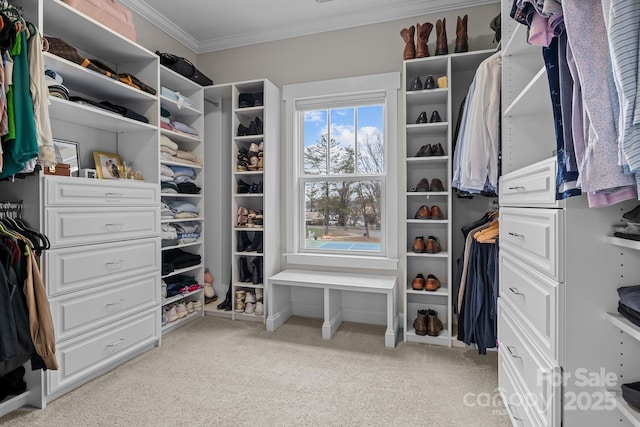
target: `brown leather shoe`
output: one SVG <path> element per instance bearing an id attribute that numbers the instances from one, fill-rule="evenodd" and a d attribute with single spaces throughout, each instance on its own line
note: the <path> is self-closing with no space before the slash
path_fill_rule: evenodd
<path id="1" fill-rule="evenodd" d="M 417 35 L 416 52 L 415 57 L 418 58 L 429 57 L 430 55 L 428 48 L 428 42 L 429 36 L 433 28 L 433 24 L 426 22 L 428 23 L 422 24 L 422 25 L 418 23 L 416 27 L 417 31 Z"/>
<path id="2" fill-rule="evenodd" d="M 412 289 L 415 290 L 423 290 L 425 287 L 425 279 L 422 273 L 420 273 L 413 279 L 412 284 Z"/>
<path id="3" fill-rule="evenodd" d="M 430 210 L 430 218 L 433 219 L 443 219 L 444 217 L 443 213 L 438 205 L 433 205 Z"/>
<path id="4" fill-rule="evenodd" d="M 425 282 L 425 290 L 430 291 L 434 291 L 441 287 L 441 283 L 438 278 L 434 275 L 429 273 Z"/>
<path id="5" fill-rule="evenodd" d="M 424 238 L 423 236 L 419 236 L 415 238 L 413 246 L 413 252 L 420 253 L 424 253 L 425 251 L 425 243 Z"/>
<path id="6" fill-rule="evenodd" d="M 432 192 L 441 192 L 445 191 L 444 188 L 442 181 L 440 179 L 434 178 L 431 183 L 430 190 Z"/>
<path id="7" fill-rule="evenodd" d="M 423 177 L 413 191 L 418 192 L 428 192 L 430 187 L 429 188 L 429 183 L 427 179 Z"/>
<path id="8" fill-rule="evenodd" d="M 443 330 L 443 324 L 438 318 L 437 311 L 430 309 L 427 310 L 427 323 L 426 334 L 430 336 L 438 336 L 439 332 Z"/>
<path id="9" fill-rule="evenodd" d="M 466 14 L 462 19 L 459 15 L 457 18 L 456 34 L 455 53 L 468 52 L 469 48 L 468 43 L 468 38 L 467 27 L 468 17 Z"/>
<path id="10" fill-rule="evenodd" d="M 448 44 L 446 32 L 446 17 L 441 20 L 437 19 L 436 26 L 436 34 L 437 38 L 436 43 L 436 48 L 435 55 L 448 55 Z"/>
<path id="11" fill-rule="evenodd" d="M 415 157 L 427 157 L 432 155 L 432 148 L 430 144 L 425 144 L 427 145 L 422 146 L 418 152 L 416 153 Z"/>
<path id="12" fill-rule="evenodd" d="M 438 238 L 434 236 L 429 236 L 425 244 L 423 252 L 429 253 L 433 254 L 441 252 L 441 246 Z"/>
<path id="13" fill-rule="evenodd" d="M 427 335 L 428 322 L 427 315 L 427 310 L 417 310 L 417 318 L 414 320 L 413 325 L 416 335 L 424 336 Z"/>
<path id="14" fill-rule="evenodd" d="M 403 28 L 400 33 L 402 38 L 406 44 L 403 53 L 403 59 L 406 60 L 410 59 L 414 59 L 416 54 L 416 49 L 414 40 L 415 32 L 415 26 L 411 26 L 408 28 Z"/>
<path id="15" fill-rule="evenodd" d="M 431 211 L 427 205 L 422 205 L 415 214 L 414 219 L 430 219 L 431 217 Z"/>

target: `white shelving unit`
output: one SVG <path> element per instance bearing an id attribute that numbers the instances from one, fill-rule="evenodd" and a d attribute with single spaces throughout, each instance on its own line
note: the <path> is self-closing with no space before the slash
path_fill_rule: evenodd
<path id="1" fill-rule="evenodd" d="M 204 147 L 205 136 L 204 123 L 204 88 L 196 83 L 166 67 L 160 66 L 160 85 L 176 94 L 177 99 L 160 93 L 160 107 L 170 114 L 169 119 L 185 124 L 196 130 L 197 135 L 161 128 L 161 134 L 177 144 L 179 150 L 193 153 L 201 162 L 185 162 L 178 159 L 165 158 L 160 152 L 160 164 L 170 167 L 191 168 L 195 175 L 194 182 L 202 190 L 197 194 L 161 192 L 162 202 L 186 202 L 195 205 L 199 211 L 198 218 L 161 219 L 163 225 L 199 223 L 201 227 L 201 234 L 197 241 L 167 245 L 163 243 L 162 252 L 164 254 L 177 249 L 185 252 L 200 255 L 202 262 L 196 265 L 176 270 L 161 277 L 165 283 L 171 283 L 172 278 L 181 275 L 193 277 L 198 284 L 204 286 L 205 250 L 205 241 L 204 237 L 206 233 L 205 214 L 206 209 L 204 196 L 206 189 L 207 182 L 205 178 Z M 204 287 L 197 291 L 169 297 L 162 300 L 162 310 L 168 309 L 177 304 L 185 304 L 191 301 L 199 301 L 200 307 L 204 307 Z M 165 323 L 162 329 L 163 333 L 167 333 L 185 324 L 189 321 L 203 316 L 205 310 L 199 310 L 188 314 L 186 317 Z"/>
<path id="2" fill-rule="evenodd" d="M 405 218 L 405 231 L 406 248 L 402 257 L 404 261 L 404 309 L 405 313 L 404 340 L 450 346 L 454 343 L 454 316 L 452 312 L 453 297 L 450 284 L 455 276 L 453 266 L 453 254 L 457 254 L 455 239 L 451 232 L 458 224 L 463 225 L 468 215 L 476 210 L 464 208 L 465 213 L 456 213 L 450 183 L 454 145 L 453 136 L 460 103 L 466 94 L 480 63 L 496 51 L 483 50 L 471 52 L 409 60 L 403 62 L 403 87 L 405 102 L 405 142 L 402 170 L 404 171 L 405 203 L 400 216 Z M 412 325 L 418 310 L 435 309 L 445 328 L 436 336 L 417 335 Z M 414 239 L 422 235 L 426 241 L 430 235 L 437 237 L 443 250 L 437 253 L 417 253 L 412 251 Z M 435 291 L 417 291 L 412 289 L 412 280 L 420 272 L 425 278 L 432 273 L 441 281 L 441 287 Z M 436 81 L 440 76 L 447 76 L 449 87 L 409 91 L 411 83 L 418 75 L 424 85 L 427 75 L 432 75 Z M 432 206 L 437 205 L 444 214 L 444 219 L 414 219 L 415 212 L 423 205 Z M 441 179 L 445 191 L 416 192 L 412 190 L 423 177 L 431 183 L 434 178 Z M 415 157 L 422 145 L 439 143 L 444 147 L 444 156 Z M 438 111 L 443 122 L 425 123 L 416 123 L 419 113 L 425 112 L 429 120 L 433 111 Z"/>
<path id="3" fill-rule="evenodd" d="M 53 138 L 78 142 L 80 168 L 95 169 L 93 151 L 117 154 L 143 176 L 143 181 L 119 179 L 95 179 L 38 174 L 3 184 L 4 197 L 24 201 L 24 218 L 48 236 L 52 247 L 43 253 L 41 269 L 49 300 L 56 337 L 56 353 L 60 370 L 27 371 L 28 392 L 0 403 L 0 416 L 23 405 L 40 407 L 136 356 L 160 344 L 160 218 L 158 96 L 96 73 L 48 52 L 43 54 L 45 64 L 59 73 L 71 94 L 98 101 L 108 101 L 128 108 L 146 117 L 149 122 L 136 121 L 108 111 L 52 97 L 49 108 Z M 125 38 L 58 0 L 20 1 L 26 21 L 35 22 L 45 36 L 60 38 L 90 58 L 99 58 L 119 73 L 129 73 L 159 92 L 159 58 L 152 52 Z"/>
<path id="4" fill-rule="evenodd" d="M 502 0 L 502 39 L 507 41 L 503 50 L 502 71 L 502 175 L 500 183 L 500 284 L 498 321 L 499 353 L 499 384 L 504 402 L 514 402 L 507 407 L 514 425 L 578 426 L 585 425 L 638 425 L 638 417 L 619 396 L 614 397 L 618 410 L 601 410 L 594 399 L 601 399 L 606 406 L 610 390 L 602 384 L 586 384 L 579 380 L 581 374 L 598 375 L 615 373 L 619 384 L 638 381 L 640 344 L 638 328 L 614 312 L 618 302 L 616 288 L 635 284 L 640 271 L 638 243 L 610 237 L 612 223 L 620 223 L 622 214 L 637 205 L 637 200 L 597 209 L 589 208 L 585 195 L 556 201 L 556 140 L 548 81 L 540 48 L 527 44 L 527 28 L 508 17 L 513 2 Z M 531 394 L 539 393 L 541 384 L 545 384 L 544 405 L 522 405 Z M 577 411 L 570 396 L 589 396 L 593 405 Z M 562 374 L 563 381 L 540 381 L 540 372 L 550 375 Z"/>

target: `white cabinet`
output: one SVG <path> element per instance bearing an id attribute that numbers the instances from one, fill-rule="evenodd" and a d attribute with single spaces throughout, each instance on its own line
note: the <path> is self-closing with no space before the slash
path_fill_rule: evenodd
<path id="1" fill-rule="evenodd" d="M 160 152 L 161 194 L 163 213 L 168 206 L 175 217 L 163 215 L 161 221 L 163 262 L 169 262 L 172 254 L 178 251 L 199 256 L 200 262 L 165 273 L 162 277 L 163 284 L 170 290 L 172 283 L 176 283 L 183 278 L 188 278 L 201 287 L 175 294 L 171 292 L 162 299 L 163 317 L 163 333 L 171 331 L 187 322 L 203 315 L 204 295 L 204 259 L 205 207 L 204 194 L 207 183 L 205 176 L 204 153 L 204 87 L 161 65 L 160 70 L 161 91 L 160 96 L 161 111 L 160 116 L 161 133 Z M 195 207 L 195 215 L 191 217 L 181 217 L 180 211 L 173 208 L 186 205 Z M 176 175 L 168 178 L 164 173 L 170 171 Z M 195 185 L 185 189 L 185 181 Z M 170 310 L 178 310 L 180 316 L 176 317 L 176 313 Z M 186 179 L 185 173 L 190 175 Z"/>
<path id="2" fill-rule="evenodd" d="M 405 141 L 402 171 L 399 175 L 405 186 L 404 201 L 399 214 L 404 216 L 404 238 L 406 242 L 403 254 L 405 324 L 403 328 L 405 341 L 411 341 L 451 346 L 454 339 L 454 317 L 451 309 L 453 302 L 452 285 L 455 275 L 453 271 L 453 254 L 457 253 L 452 242 L 452 231 L 456 228 L 454 217 L 461 226 L 472 219 L 454 213 L 450 179 L 454 148 L 454 126 L 459 114 L 459 107 L 466 94 L 480 63 L 496 51 L 484 50 L 472 52 L 407 60 L 403 64 L 403 76 L 405 131 Z M 422 335 L 417 333 L 413 326 L 418 310 L 435 309 L 444 328 L 436 335 Z M 437 290 L 414 289 L 411 282 L 420 274 L 426 279 L 431 273 L 439 280 L 441 286 Z M 417 239 L 422 239 L 427 246 L 430 240 L 439 244 L 439 250 L 414 251 Z M 448 85 L 441 87 L 425 88 L 428 75 L 436 82 L 446 80 Z M 418 213 L 424 208 L 442 215 L 424 217 Z M 412 84 L 419 77 L 423 89 L 414 88 Z M 430 153 L 426 147 L 438 148 Z M 433 182 L 442 182 L 442 189 Z M 421 182 L 428 185 L 419 189 Z"/>

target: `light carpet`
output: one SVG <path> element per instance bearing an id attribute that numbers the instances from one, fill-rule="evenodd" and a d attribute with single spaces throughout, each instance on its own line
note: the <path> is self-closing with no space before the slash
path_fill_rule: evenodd
<path id="1" fill-rule="evenodd" d="M 384 348 L 384 327 L 344 322 L 332 340 L 321 339 L 321 320 L 293 317 L 275 332 L 267 332 L 262 324 L 209 317 L 204 317 L 166 335 L 161 345 L 52 402 L 43 410 L 24 408 L 0 418 L 0 425 L 7 427 L 32 426 L 326 426 L 510 426 L 504 407 L 497 400 L 497 354 L 493 351 L 483 357 L 473 350 L 400 342 L 396 348 Z"/>

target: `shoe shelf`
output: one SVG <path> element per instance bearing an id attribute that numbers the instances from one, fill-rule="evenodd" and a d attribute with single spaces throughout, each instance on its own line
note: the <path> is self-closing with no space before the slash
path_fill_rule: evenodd
<path id="1" fill-rule="evenodd" d="M 432 336 L 426 335 L 422 336 L 415 333 L 415 328 L 410 328 L 406 333 L 407 337 L 407 341 L 422 343 L 427 344 L 433 344 L 446 346 L 450 345 L 451 338 L 447 330 L 447 325 L 445 324 L 443 329 L 438 336 Z"/>
<path id="2" fill-rule="evenodd" d="M 450 193 L 447 191 L 443 192 L 408 192 L 406 193 L 407 197 L 424 196 L 448 196 Z"/>
<path id="3" fill-rule="evenodd" d="M 445 163 L 449 161 L 449 156 L 433 156 L 431 157 L 407 157 L 406 161 L 408 165 L 414 164 L 431 163 Z"/>
<path id="4" fill-rule="evenodd" d="M 446 219 L 439 219 L 435 220 L 429 219 L 414 219 L 410 218 L 405 221 L 409 224 L 427 224 L 425 223 L 432 224 L 448 224 L 450 220 Z"/>
<path id="5" fill-rule="evenodd" d="M 640 341 L 640 328 L 628 320 L 623 316 L 617 313 L 605 313 L 604 317 L 607 321 L 633 338 Z"/>
<path id="6" fill-rule="evenodd" d="M 432 253 L 423 253 L 407 252 L 406 256 L 408 257 L 417 258 L 448 258 L 449 256 L 450 255 L 446 252 Z"/>
<path id="7" fill-rule="evenodd" d="M 192 296 L 204 291 L 204 287 L 195 291 L 184 293 L 186 294 L 179 294 L 171 297 L 165 298 L 162 299 L 162 301 L 161 305 L 164 306 L 168 305 L 181 300 L 186 299 Z"/>
<path id="8" fill-rule="evenodd" d="M 446 104 L 448 96 L 448 88 L 438 88 L 434 89 L 427 89 L 414 91 L 410 91 L 406 93 L 406 100 L 407 106 L 422 106 L 429 103 Z"/>
<path id="9" fill-rule="evenodd" d="M 167 322 L 166 324 L 162 326 L 162 333 L 163 335 L 172 331 L 176 329 L 197 318 L 202 317 L 203 313 L 203 309 L 198 310 L 191 313 L 188 313 L 185 317 L 177 319 L 171 322 Z"/>
<path id="10" fill-rule="evenodd" d="M 419 296 L 430 297 L 447 297 L 449 293 L 449 290 L 446 283 L 441 283 L 441 287 L 434 291 L 420 290 L 414 290 L 411 283 L 409 283 L 406 289 L 406 293 Z"/>
<path id="11" fill-rule="evenodd" d="M 217 301 L 213 301 L 208 304 L 205 304 L 204 308 L 204 312 L 208 315 L 217 317 L 232 318 L 233 309 L 227 311 L 223 309 L 218 309 L 217 306 L 218 304 L 222 303 L 220 296 L 219 296 Z"/>
<path id="12" fill-rule="evenodd" d="M 185 273 L 195 271 L 193 270 L 198 270 L 203 268 L 203 264 L 199 264 L 197 265 L 196 265 L 179 269 L 177 269 L 173 271 L 172 272 L 162 276 L 163 279 L 166 278 Z"/>
<path id="13" fill-rule="evenodd" d="M 448 129 L 448 122 L 444 121 L 444 122 L 427 123 L 413 124 L 407 124 L 406 129 L 408 134 L 419 134 L 421 133 L 426 134 L 437 134 L 441 133 L 444 134 Z"/>

